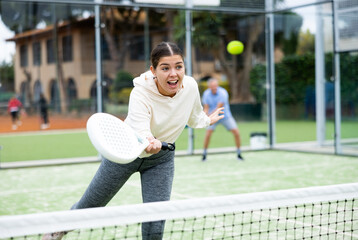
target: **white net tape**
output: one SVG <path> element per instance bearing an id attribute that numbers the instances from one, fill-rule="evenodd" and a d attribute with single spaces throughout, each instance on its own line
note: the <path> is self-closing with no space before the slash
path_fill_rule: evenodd
<path id="1" fill-rule="evenodd" d="M 345 226 L 336 227 L 341 229 L 339 234 L 351 234 L 348 236 L 357 236 L 358 224 L 357 201 L 353 201 L 358 198 L 358 183 L 329 186 L 286 190 L 215 197 L 131 205 L 77 210 L 14 216 L 0 216 L 0 238 L 6 238 L 39 234 L 50 232 L 65 231 L 76 229 L 106 228 L 110 226 L 126 226 L 130 224 L 139 224 L 143 222 L 151 222 L 160 220 L 191 219 L 197 221 L 191 225 L 194 229 L 198 219 L 204 219 L 208 216 L 221 216 L 209 221 L 215 222 L 210 229 L 218 234 L 222 231 L 214 231 L 218 223 L 224 221 L 222 218 L 233 213 L 240 213 L 240 220 L 236 219 L 237 223 L 230 223 L 230 227 L 220 225 L 219 228 L 224 228 L 225 233 L 230 228 L 231 236 L 237 232 L 254 231 L 261 234 L 273 231 L 269 234 L 277 234 L 279 227 L 275 225 L 274 229 L 260 230 L 268 227 L 259 226 L 264 222 L 272 227 L 272 223 L 285 225 L 283 231 L 288 232 L 287 226 L 291 224 L 303 229 L 301 234 L 306 234 L 304 229 L 308 224 L 310 231 L 329 232 L 334 230 L 326 226 L 341 225 L 346 222 L 350 229 Z M 188 231 L 190 236 L 194 236 L 194 230 L 182 225 L 180 232 Z M 312 204 L 331 201 L 335 204 L 334 209 L 332 205 L 318 205 L 318 207 Z M 200 221 L 203 226 L 199 227 L 203 231 L 208 228 Z M 250 229 L 246 230 L 245 221 L 250 225 Z M 234 222 L 235 216 L 231 215 L 230 221 Z M 313 214 L 314 209 L 322 212 Z M 319 223 L 313 223 L 320 216 Z M 297 218 L 304 219 L 297 223 Z M 337 215 L 342 211 L 343 217 Z M 236 224 L 242 229 L 238 231 Z M 310 221 L 306 224 L 305 218 Z M 336 228 L 334 235 L 339 231 Z M 323 220 L 322 215 L 327 215 Z M 325 222 L 325 228 L 321 222 Z M 252 235 L 253 233 L 246 233 Z"/>

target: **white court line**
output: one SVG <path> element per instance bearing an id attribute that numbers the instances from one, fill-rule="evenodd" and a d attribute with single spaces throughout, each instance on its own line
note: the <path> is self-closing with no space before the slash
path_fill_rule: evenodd
<path id="1" fill-rule="evenodd" d="M 25 189 L 20 190 L 18 189 L 13 190 L 3 191 L 0 192 L 0 196 L 6 196 L 16 194 L 25 194 L 32 193 L 53 192 L 63 191 L 66 192 L 72 191 L 75 189 L 83 188 L 88 186 L 88 184 L 76 184 L 78 185 L 70 184 L 72 185 L 65 186 L 61 186 L 51 187 L 50 190 L 43 188 Z"/>
<path id="2" fill-rule="evenodd" d="M 49 192 L 49 190 L 42 188 L 36 188 L 34 189 L 24 189 L 20 190 L 16 189 L 17 190 L 0 191 L 0 197 L 5 197 L 11 195 L 23 194 L 34 193 L 38 193 Z M 63 186 L 51 187 L 50 190 L 52 192 L 64 192 L 73 191 L 79 189 L 86 188 L 89 184 L 90 183 L 86 184 L 82 184 Z M 172 196 L 181 197 L 179 198 L 191 199 L 195 197 L 191 196 L 178 193 L 172 192 Z M 133 182 L 126 182 L 125 185 L 126 185 L 140 189 L 141 189 L 141 184 L 140 184 Z"/>
<path id="3" fill-rule="evenodd" d="M 0 137 L 8 137 L 27 136 L 46 135 L 53 135 L 64 134 L 79 133 L 86 132 L 86 129 L 80 128 L 76 128 L 78 129 L 64 129 L 48 130 L 44 131 L 38 130 L 40 131 L 30 131 L 18 132 L 14 132 L 0 133 Z"/>
<path id="4" fill-rule="evenodd" d="M 0 191 L 0 196 L 6 196 L 16 194 L 40 193 L 46 191 L 46 192 L 50 191 L 47 189 L 41 188 L 32 188 L 30 189 L 23 189 L 21 190 L 17 189 L 13 189 L 5 191 Z M 84 183 L 86 184 L 78 184 L 74 185 L 74 184 L 63 186 L 52 186 L 50 189 L 51 192 L 56 192 L 67 191 L 65 192 L 76 190 L 80 188 L 84 188 L 88 186 L 90 184 Z M 135 183 L 138 181 L 134 181 L 128 180 L 125 184 L 139 189 L 141 188 L 141 184 L 139 183 Z M 185 194 L 173 193 L 172 191 L 172 194 L 178 196 L 188 198 L 193 198 L 193 196 L 183 195 Z"/>

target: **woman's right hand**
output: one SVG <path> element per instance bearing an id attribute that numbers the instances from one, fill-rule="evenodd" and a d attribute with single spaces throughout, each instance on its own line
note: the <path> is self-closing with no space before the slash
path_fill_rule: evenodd
<path id="1" fill-rule="evenodd" d="M 210 125 L 213 125 L 214 124 L 221 119 L 224 118 L 224 107 L 220 107 L 222 108 L 217 108 L 213 113 L 209 115 L 209 117 L 211 121 L 210 120 Z"/>
<path id="2" fill-rule="evenodd" d="M 149 142 L 149 144 L 145 150 L 145 152 L 150 154 L 154 154 L 158 153 L 161 149 L 162 145 L 161 141 L 158 140 L 153 137 L 147 137 L 147 138 Z"/>

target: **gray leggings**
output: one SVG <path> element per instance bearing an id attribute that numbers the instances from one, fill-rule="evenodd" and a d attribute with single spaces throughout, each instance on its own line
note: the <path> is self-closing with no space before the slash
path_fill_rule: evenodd
<path id="1" fill-rule="evenodd" d="M 160 201 L 166 201 L 170 200 L 174 171 L 174 151 L 162 150 L 158 153 L 147 158 L 138 158 L 133 162 L 126 164 L 120 164 L 114 163 L 106 159 L 103 159 L 100 166 L 90 184 L 81 199 L 77 203 L 73 205 L 71 209 L 77 209 L 97 207 L 103 207 L 108 203 L 121 188 L 134 172 L 139 172 L 141 177 L 142 197 L 144 203 Z M 142 231 L 143 239 L 150 240 L 162 239 L 165 221 L 159 221 L 157 222 L 142 223 Z"/>

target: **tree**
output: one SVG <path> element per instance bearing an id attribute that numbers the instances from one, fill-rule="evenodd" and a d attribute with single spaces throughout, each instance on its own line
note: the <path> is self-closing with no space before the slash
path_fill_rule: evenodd
<path id="1" fill-rule="evenodd" d="M 123 99 L 121 92 L 124 88 L 131 89 L 133 86 L 133 75 L 128 72 L 122 70 L 117 73 L 117 74 L 110 89 L 110 97 L 113 102 L 117 103 L 121 103 L 121 102 Z M 124 97 L 128 99 L 129 96 L 126 96 Z"/>
<path id="2" fill-rule="evenodd" d="M 220 61 L 220 64 L 224 73 L 228 78 L 231 91 L 231 102 L 252 102 L 253 100 L 249 86 L 249 76 L 253 54 L 254 45 L 263 29 L 264 24 L 264 20 L 263 16 L 252 16 L 245 19 L 247 23 L 246 27 L 248 32 L 247 39 L 242 40 L 245 46 L 245 52 L 240 56 L 231 56 L 226 51 L 226 46 L 230 40 L 237 39 L 238 33 L 237 25 L 241 18 L 237 16 L 219 13 L 205 12 L 193 12 L 193 34 L 192 32 L 193 45 L 206 51 L 210 51 L 214 58 Z M 182 29 L 176 29 L 175 37 L 177 41 L 184 41 L 185 31 Z M 182 12 L 176 19 L 176 22 L 183 22 L 184 17 Z M 244 64 L 236 64 L 239 62 Z"/>
<path id="3" fill-rule="evenodd" d="M 1 64 L 0 62 L 0 88 L 5 91 L 14 91 L 13 87 L 14 77 L 14 68 L 13 63 L 6 63 L 4 60 Z"/>
<path id="4" fill-rule="evenodd" d="M 101 21 L 106 26 L 102 29 L 105 40 L 108 46 L 110 58 L 116 65 L 116 71 L 119 71 L 126 67 L 123 65 L 126 63 L 125 59 L 130 49 L 138 48 L 138 44 L 142 44 L 144 43 L 135 41 L 140 41 L 139 37 L 144 35 L 146 26 L 152 30 L 157 29 L 163 29 L 163 26 L 167 26 L 169 38 L 171 34 L 170 32 L 172 19 L 172 15 L 168 11 L 160 12 L 154 9 L 132 8 L 114 7 L 110 6 L 101 8 Z M 143 40 L 146 41 L 148 36 L 144 36 Z M 146 50 L 150 52 L 150 48 Z"/>
<path id="5" fill-rule="evenodd" d="M 274 31 L 275 31 L 274 35 L 275 39 L 275 48 L 279 48 L 283 50 L 284 55 L 291 55 L 296 54 L 297 49 L 299 41 L 299 37 L 300 31 L 303 21 L 302 17 L 296 13 L 292 12 L 284 12 L 286 13 L 275 14 L 275 22 L 276 22 Z"/>
<path id="6" fill-rule="evenodd" d="M 125 61 L 125 57 L 131 44 L 132 37 L 133 31 L 134 33 L 138 26 L 138 21 L 142 11 L 141 9 L 137 10 L 132 8 L 126 9 L 127 8 L 103 7 L 101 13 L 101 22 L 105 24 L 106 27 L 102 29 L 104 35 L 104 39 L 107 43 L 111 60 L 115 62 L 117 71 L 123 68 Z"/>
<path id="7" fill-rule="evenodd" d="M 231 95 L 231 103 L 237 103 L 253 102 L 256 101 L 250 91 L 250 73 L 253 63 L 253 59 L 265 56 L 265 35 L 264 31 L 265 21 L 264 15 L 246 14 L 238 15 L 199 11 L 201 12 L 193 12 L 193 25 L 192 40 L 194 48 L 200 48 L 204 51 L 210 52 L 220 63 L 223 73 L 226 75 L 230 85 Z M 300 27 L 302 24 L 302 18 L 293 13 L 286 13 L 288 14 L 275 15 L 275 21 L 280 20 L 276 17 L 279 16 L 284 23 L 285 28 L 275 33 L 275 40 L 278 46 L 282 48 L 284 53 L 290 54 L 295 52 L 297 44 L 297 38 Z M 237 1 L 235 2 L 222 0 L 221 7 L 243 7 L 246 9 L 256 9 L 260 6 L 265 6 L 264 1 L 258 0 L 247 2 Z M 241 55 L 237 56 L 231 56 L 226 51 L 226 46 L 230 40 L 239 40 L 244 43 L 245 49 Z M 175 30 L 175 39 L 180 42 L 184 42 L 185 36 L 185 28 Z M 176 26 L 184 21 L 184 13 L 182 12 L 175 19 Z"/>
<path id="8" fill-rule="evenodd" d="M 315 37 L 313 34 L 312 35 L 308 29 L 306 30 L 308 31 L 304 32 L 300 31 L 299 38 L 298 46 L 297 49 L 297 53 L 298 55 L 302 55 L 309 52 L 312 53 L 314 53 L 315 49 Z"/>

